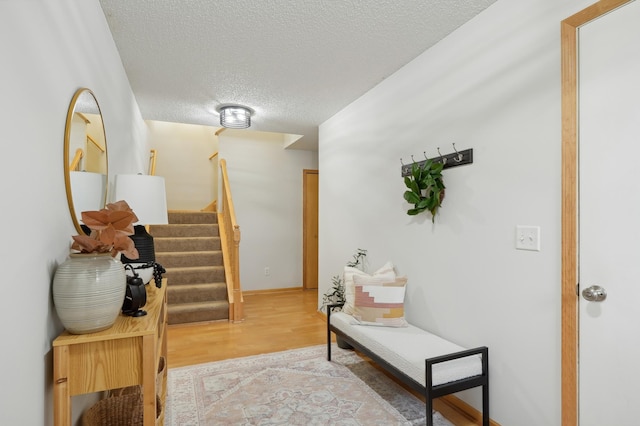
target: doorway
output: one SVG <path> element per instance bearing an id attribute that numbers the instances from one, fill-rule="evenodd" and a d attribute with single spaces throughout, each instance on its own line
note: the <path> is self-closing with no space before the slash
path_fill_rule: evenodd
<path id="1" fill-rule="evenodd" d="M 303 172 L 303 289 L 318 289 L 318 208 L 319 204 L 318 197 L 318 170 L 311 170 L 305 169 Z"/>
<path id="2" fill-rule="evenodd" d="M 623 329 L 610 324 L 598 333 L 595 329 L 604 325 L 603 306 L 593 300 L 589 302 L 582 300 L 581 292 L 595 284 L 592 271 L 588 268 L 601 260 L 602 247 L 612 247 L 612 242 L 600 245 L 606 233 L 601 233 L 592 240 L 595 231 L 602 227 L 602 222 L 596 222 L 591 214 L 595 210 L 588 200 L 597 188 L 581 175 L 602 160 L 598 172 L 605 176 L 609 168 L 627 167 L 620 164 L 609 164 L 603 156 L 608 152 L 620 153 L 603 137 L 590 155 L 584 145 L 581 153 L 580 142 L 594 130 L 580 127 L 580 114 L 579 101 L 585 101 L 586 93 L 581 93 L 578 76 L 580 67 L 579 36 L 582 27 L 632 2 L 628 0 L 602 0 L 561 22 L 562 53 L 562 268 L 562 425 L 567 426 L 577 425 L 582 417 L 582 425 L 596 424 L 604 424 L 592 413 L 606 411 L 611 416 L 624 411 L 619 404 L 624 388 L 611 393 L 602 377 L 614 378 L 612 367 L 610 358 L 602 352 L 598 361 L 595 357 L 606 343 L 599 340 L 606 334 L 627 336 Z M 606 373 L 589 386 L 596 392 L 581 392 L 582 385 L 589 383 L 591 372 Z M 633 42 L 624 39 L 606 49 L 611 51 L 625 45 L 634 46 Z M 609 120 L 596 111 L 590 122 Z M 601 398 L 608 394 L 617 401 L 609 406 Z M 585 245 L 588 241 L 598 241 L 589 246 L 599 245 L 591 254 Z M 614 99 L 594 99 L 611 104 Z M 580 351 L 589 351 L 589 357 L 581 356 Z M 622 206 L 607 206 L 613 212 Z M 611 305 L 607 305 L 607 311 L 618 310 Z M 618 292 L 618 302 L 626 297 Z M 610 417 L 612 424 L 623 424 Z M 612 274 L 607 276 L 607 280 L 615 280 Z M 596 406 L 597 410 L 589 412 L 588 408 Z M 617 221 L 612 215 L 607 221 Z M 584 333 L 593 333 L 594 338 Z"/>

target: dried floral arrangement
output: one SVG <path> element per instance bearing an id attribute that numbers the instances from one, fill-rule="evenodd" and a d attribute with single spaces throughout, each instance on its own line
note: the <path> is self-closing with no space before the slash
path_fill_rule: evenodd
<path id="1" fill-rule="evenodd" d="M 71 248 L 82 253 L 109 253 L 113 256 L 120 252 L 130 259 L 137 259 L 139 255 L 134 242 L 129 236 L 134 234 L 134 228 L 133 223 L 137 222 L 138 218 L 130 207 L 123 199 L 114 203 L 107 204 L 106 208 L 96 211 L 85 211 L 81 213 L 83 222 L 92 232 L 88 235 L 76 235 L 72 237 L 74 241 Z"/>

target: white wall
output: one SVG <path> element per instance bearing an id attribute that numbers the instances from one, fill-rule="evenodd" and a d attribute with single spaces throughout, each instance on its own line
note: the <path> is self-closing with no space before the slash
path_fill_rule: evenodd
<path id="1" fill-rule="evenodd" d="M 0 299 L 0 337 L 2 341 L 2 360 L 0 367 L 0 425 L 52 425 L 52 341 L 62 329 L 52 304 L 51 283 L 55 268 L 66 259 L 74 230 L 66 199 L 63 171 L 63 143 L 67 108 L 76 88 L 87 87 L 94 91 L 103 113 L 108 143 L 109 173 L 135 173 L 144 162 L 144 152 L 148 152 L 145 128 L 106 22 L 98 1 L 51 0 L 2 0 L 0 4 L 0 51 L 3 57 L 0 72 L 0 159 L 3 243 L 0 252 L 3 269 L 3 295 Z"/>
<path id="2" fill-rule="evenodd" d="M 146 120 L 149 131 L 149 138 L 152 148 L 157 150 L 156 175 L 165 177 L 168 210 L 201 210 L 217 198 L 218 179 L 218 157 L 209 160 L 210 156 L 218 150 L 218 139 L 215 135 L 216 128 L 208 126 Z"/>
<path id="3" fill-rule="evenodd" d="M 491 417 L 503 425 L 559 425 L 561 412 L 560 229 L 561 208 L 560 21 L 591 4 L 593 0 L 526 0 L 516 1 L 501 0 L 320 126 L 320 231 L 320 294 L 328 288 L 331 277 L 339 272 L 357 248 L 368 249 L 370 270 L 374 270 L 389 259 L 397 265 L 398 272 L 408 276 L 407 313 L 410 321 L 467 347 L 486 345 L 490 348 Z M 428 156 L 453 152 L 452 141 L 458 149 L 474 148 L 474 163 L 445 171 L 446 197 L 434 226 L 428 213 L 416 218 L 406 215 L 407 203 L 401 198 L 405 189 L 400 174 L 400 160 L 422 159 L 424 150 Z M 515 251 L 515 228 L 517 224 L 541 226 L 541 252 Z M 480 391 L 465 391 L 461 396 L 480 410 Z"/>
<path id="4" fill-rule="evenodd" d="M 241 230 L 240 256 L 241 260 L 240 278 L 243 290 L 259 290 L 302 286 L 302 178 L 304 169 L 317 169 L 317 153 L 310 151 L 283 149 L 286 135 L 261 132 L 227 130 L 219 135 L 220 158 L 226 159 L 228 172 L 237 220 Z M 264 267 L 270 268 L 270 276 L 265 276 Z"/>

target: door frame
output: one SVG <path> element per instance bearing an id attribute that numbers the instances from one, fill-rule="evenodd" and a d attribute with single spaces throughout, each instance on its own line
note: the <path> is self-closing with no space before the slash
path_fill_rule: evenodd
<path id="1" fill-rule="evenodd" d="M 579 301 L 578 280 L 578 156 L 578 61 L 577 54 L 578 28 L 634 0 L 601 0 L 561 22 L 561 76 L 562 96 L 561 100 L 562 118 L 562 241 L 561 245 L 562 259 L 561 297 L 562 345 L 561 364 L 562 426 L 577 426 L 579 417 L 578 363 L 579 359 L 579 326 L 578 305 Z"/>
<path id="2" fill-rule="evenodd" d="M 308 281 L 308 276 L 309 272 L 308 269 L 307 256 L 309 256 L 308 251 L 308 244 L 311 237 L 308 231 L 308 223 L 310 220 L 307 209 L 308 198 L 307 187 L 308 175 L 319 175 L 319 171 L 316 169 L 303 169 L 303 287 L 304 291 L 311 288 L 317 289 L 319 285 L 317 276 L 316 279 L 316 287 L 312 287 Z M 317 248 L 316 249 L 315 270 L 317 271 L 318 267 Z M 315 222 L 318 223 L 318 211 L 315 211 Z M 316 241 L 317 239 L 317 232 L 316 234 Z"/>

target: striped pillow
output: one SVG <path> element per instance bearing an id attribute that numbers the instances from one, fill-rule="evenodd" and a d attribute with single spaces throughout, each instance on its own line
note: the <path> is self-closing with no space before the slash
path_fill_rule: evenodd
<path id="1" fill-rule="evenodd" d="M 355 292 L 354 311 L 352 315 L 361 325 L 370 325 L 394 327 L 407 327 L 408 324 L 404 316 L 404 298 L 407 280 L 407 277 L 398 277 L 392 280 L 381 277 L 377 277 L 354 275 Z"/>

